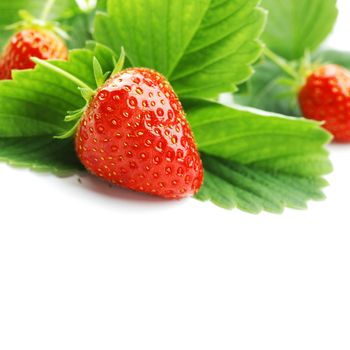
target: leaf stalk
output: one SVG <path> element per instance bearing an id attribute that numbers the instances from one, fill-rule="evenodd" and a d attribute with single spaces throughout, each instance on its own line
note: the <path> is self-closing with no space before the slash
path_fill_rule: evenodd
<path id="1" fill-rule="evenodd" d="M 283 58 L 276 54 L 272 51 L 269 48 L 265 47 L 264 53 L 266 57 L 267 57 L 274 63 L 279 67 L 286 73 L 293 78 L 297 80 L 299 80 L 299 76 L 297 72 L 288 64 L 288 62 L 283 59 Z"/>
<path id="2" fill-rule="evenodd" d="M 53 6 L 55 2 L 55 0 L 47 0 L 46 4 L 45 5 L 41 14 L 40 18 L 42 21 L 46 21 Z"/>
<path id="3" fill-rule="evenodd" d="M 65 77 L 76 84 L 82 89 L 88 90 L 92 92 L 93 95 L 94 91 L 90 86 L 89 86 L 81 80 L 73 75 L 62 69 L 52 64 L 45 60 L 40 59 L 32 56 L 31 60 L 38 65 L 42 66 L 50 70 L 55 72 L 60 75 Z"/>

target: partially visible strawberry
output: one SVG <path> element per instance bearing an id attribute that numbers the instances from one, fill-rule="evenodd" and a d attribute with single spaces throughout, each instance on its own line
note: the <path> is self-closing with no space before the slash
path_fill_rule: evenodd
<path id="1" fill-rule="evenodd" d="M 309 75 L 305 84 L 301 89 L 299 93 L 299 103 L 302 111 L 305 117 L 325 122 L 323 126 L 334 135 L 335 141 L 342 142 L 350 142 L 350 72 L 339 66 L 330 64 L 319 67 Z"/>
<path id="2" fill-rule="evenodd" d="M 31 57 L 35 57 L 46 60 L 49 59 L 67 59 L 68 50 L 63 40 L 51 31 L 43 28 L 24 29 L 13 35 L 3 52 L 0 58 L 0 79 L 11 79 L 12 75 L 11 72 L 14 68 L 20 70 L 33 68 L 35 65 L 33 61 L 31 61 Z"/>
<path id="3" fill-rule="evenodd" d="M 144 68 L 131 68 L 114 75 L 98 89 L 95 95 L 90 101 L 80 122 L 76 136 L 76 151 L 83 165 L 91 172 L 108 181 L 133 190 L 144 192 L 167 198 L 181 198 L 197 193 L 203 181 L 203 170 L 201 160 L 191 131 L 181 104 L 169 83 L 158 72 Z"/>

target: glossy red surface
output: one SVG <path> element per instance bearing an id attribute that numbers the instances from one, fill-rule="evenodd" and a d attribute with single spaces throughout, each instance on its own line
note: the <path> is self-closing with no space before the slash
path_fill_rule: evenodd
<path id="1" fill-rule="evenodd" d="M 152 70 L 135 68 L 125 70 L 109 79 L 104 86 L 99 88 L 96 95 L 91 102 L 81 121 L 76 137 L 76 150 L 83 164 L 89 171 L 106 180 L 127 188 L 168 198 L 180 198 L 195 194 L 199 189 L 203 180 L 203 170 L 201 160 L 191 131 L 183 110 L 182 106 L 170 85 L 160 74 Z"/>
<path id="2" fill-rule="evenodd" d="M 305 85 L 300 91 L 299 96 L 299 101 L 301 109 L 305 117 L 325 122 L 323 126 L 334 135 L 335 141 L 342 142 L 350 142 L 350 72 L 342 67 L 334 65 L 326 65 L 319 68 L 309 76 Z"/>
<path id="3" fill-rule="evenodd" d="M 20 70 L 34 68 L 35 64 L 31 61 L 31 57 L 35 57 L 46 60 L 55 58 L 60 59 L 67 59 L 68 51 L 66 46 L 62 39 L 50 31 L 42 29 L 24 29 L 15 34 L 10 40 L 0 57 L 0 79 L 11 79 L 11 72 L 14 68 Z"/>

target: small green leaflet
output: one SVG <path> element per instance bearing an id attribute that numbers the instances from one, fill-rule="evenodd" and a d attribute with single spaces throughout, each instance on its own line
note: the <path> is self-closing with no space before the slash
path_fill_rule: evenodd
<path id="1" fill-rule="evenodd" d="M 321 177 L 333 170 L 324 146 L 330 141 L 330 135 L 319 127 L 317 123 L 302 119 L 293 119 L 270 113 L 266 114 L 256 110 L 239 107 L 229 107 L 208 101 L 190 100 L 185 103 L 189 120 L 201 153 L 205 171 L 205 182 L 197 196 L 199 200 L 210 200 L 221 207 L 228 208 L 236 207 L 247 212 L 257 213 L 263 210 L 275 213 L 281 213 L 285 207 L 296 208 L 305 208 L 309 199 L 319 200 L 324 198 L 322 189 L 328 183 Z"/>
<path id="2" fill-rule="evenodd" d="M 263 29 L 265 21 L 265 13 L 257 6 L 258 0 L 200 0 L 196 1 L 178 0 L 108 0 L 108 14 L 98 14 L 96 18 L 94 36 L 96 40 L 112 48 L 116 51 L 123 45 L 132 65 L 153 68 L 164 74 L 169 80 L 180 97 L 216 97 L 220 92 L 234 91 L 236 85 L 248 79 L 252 72 L 251 65 L 259 56 L 261 52 L 261 45 L 257 40 Z"/>
<path id="3" fill-rule="evenodd" d="M 261 5 L 269 11 L 268 22 L 264 33 L 262 39 L 271 50 L 287 59 L 291 60 L 301 58 L 304 54 L 306 50 L 312 51 L 319 46 L 332 30 L 336 20 L 338 12 L 336 5 L 336 0 L 263 0 Z"/>

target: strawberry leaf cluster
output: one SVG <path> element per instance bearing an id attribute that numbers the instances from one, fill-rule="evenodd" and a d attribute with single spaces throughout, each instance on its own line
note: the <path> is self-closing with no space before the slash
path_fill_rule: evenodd
<path id="1" fill-rule="evenodd" d="M 263 55 L 254 67 L 256 73 L 246 84 L 245 88 L 240 90 L 235 96 L 236 103 L 296 117 L 303 115 L 300 110 L 297 97 L 299 88 L 303 85 L 306 75 L 311 72 L 314 65 L 331 63 L 350 68 L 349 62 L 350 52 L 341 52 L 334 50 L 326 50 L 320 47 L 331 32 L 336 21 L 338 13 L 337 6 L 337 0 L 287 0 L 283 1 L 263 0 L 261 5 L 268 10 L 269 18 L 262 39 L 269 50 L 271 50 L 285 60 L 284 65 L 298 74 L 295 81 L 298 85 L 294 86 L 289 73 L 277 65 L 267 55 Z"/>
<path id="2" fill-rule="evenodd" d="M 260 38 L 266 22 L 266 12 L 259 4 L 260 0 L 203 0 L 197 1 L 175 0 L 112 0 L 97 2 L 98 10 L 90 9 L 87 13 L 78 8 L 74 1 L 58 1 L 52 16 L 69 28 L 71 50 L 68 61 L 50 61 L 50 63 L 83 81 L 93 89 L 97 88 L 96 80 L 113 72 L 120 48 L 124 47 L 126 54 L 126 67 L 147 67 L 157 70 L 169 80 L 183 104 L 201 155 L 205 172 L 204 183 L 196 198 L 200 200 L 210 200 L 217 205 L 226 208 L 237 208 L 254 214 L 261 211 L 280 212 L 286 207 L 304 208 L 309 199 L 318 200 L 323 198 L 322 188 L 328 184 L 322 177 L 332 170 L 325 146 L 330 140 L 330 135 L 317 123 L 235 105 L 226 106 L 217 102 L 220 93 L 235 92 L 236 100 L 246 98 L 247 104 L 289 115 L 297 114 L 295 106 L 283 102 L 281 109 L 255 103 L 249 97 L 249 92 L 264 94 L 259 76 L 265 76 L 259 65 L 252 80 L 253 65 L 263 53 L 263 44 Z M 0 159 L 13 165 L 60 174 L 72 174 L 83 169 L 75 153 L 72 139 L 58 139 L 54 136 L 65 134 L 74 126 L 75 120 L 66 118 L 68 111 L 79 111 L 86 103 L 76 83 L 40 65 L 32 70 L 13 72 L 13 80 L 0 82 Z M 15 16 L 2 18 L 1 11 L 8 5 L 0 4 L 1 26 L 15 21 Z M 14 0 L 19 9 L 37 10 L 28 8 L 30 1 Z M 323 38 L 324 34 L 313 38 L 312 49 Z M 280 71 L 272 71 L 276 76 L 275 83 L 282 75 Z M 272 40 L 265 31 L 264 37 L 266 41 Z M 265 103 L 273 98 L 260 98 Z M 37 5 L 46 1 L 32 1 Z M 278 89 L 275 96 L 284 92 Z M 239 89 L 247 94 L 238 94 Z"/>

